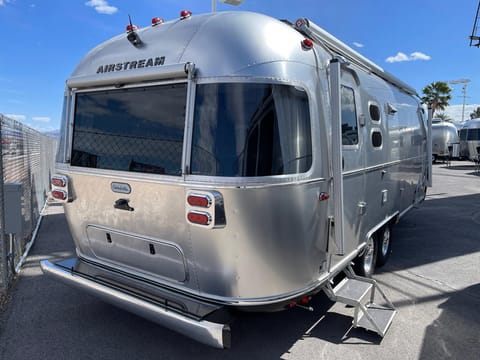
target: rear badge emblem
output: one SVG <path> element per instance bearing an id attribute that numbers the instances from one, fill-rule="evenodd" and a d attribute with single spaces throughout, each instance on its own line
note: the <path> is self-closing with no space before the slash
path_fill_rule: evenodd
<path id="1" fill-rule="evenodd" d="M 131 188 L 129 184 L 125 183 L 116 182 L 112 182 L 111 185 L 111 190 L 116 193 L 129 194 L 131 193 Z"/>

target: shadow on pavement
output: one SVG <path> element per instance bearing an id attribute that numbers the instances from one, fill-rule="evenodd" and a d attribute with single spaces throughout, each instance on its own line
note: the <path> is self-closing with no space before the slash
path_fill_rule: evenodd
<path id="1" fill-rule="evenodd" d="M 480 305 L 480 284 L 476 284 L 454 294 L 439 306 L 442 311 L 441 316 L 426 328 L 422 349 L 419 358 L 423 360 L 436 359 L 474 359 L 479 357 L 480 351 L 480 307 L 471 305 L 476 303 Z"/>

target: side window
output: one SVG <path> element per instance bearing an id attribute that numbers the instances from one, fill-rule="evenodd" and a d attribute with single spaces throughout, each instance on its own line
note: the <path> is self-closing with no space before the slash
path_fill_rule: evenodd
<path id="1" fill-rule="evenodd" d="M 376 148 L 378 148 L 382 146 L 382 134 L 380 131 L 376 130 L 372 132 L 371 141 L 372 139 L 372 146 Z"/>
<path id="2" fill-rule="evenodd" d="M 369 112 L 371 120 L 375 122 L 380 122 L 381 120 L 380 110 L 377 104 L 371 103 L 369 105 Z"/>
<path id="3" fill-rule="evenodd" d="M 355 102 L 354 90 L 345 86 L 342 86 L 341 91 L 341 107 L 342 129 L 342 145 L 354 145 L 358 144 L 358 130 L 356 109 Z"/>

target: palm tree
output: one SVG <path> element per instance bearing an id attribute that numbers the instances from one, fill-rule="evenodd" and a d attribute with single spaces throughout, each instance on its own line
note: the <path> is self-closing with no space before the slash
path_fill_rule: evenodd
<path id="1" fill-rule="evenodd" d="M 444 110 L 446 106 L 448 106 L 449 102 L 451 99 L 451 89 L 446 82 L 437 81 L 439 82 L 433 82 L 423 88 L 423 93 L 424 95 L 421 100 L 431 108 L 434 115 L 436 110 Z"/>
<path id="2" fill-rule="evenodd" d="M 451 122 L 452 120 L 449 115 L 448 115 L 445 113 L 438 113 L 436 116 L 436 118 L 438 118 L 444 121 Z"/>
<path id="3" fill-rule="evenodd" d="M 471 119 L 480 118 L 480 107 L 477 107 L 475 111 L 470 114 L 470 117 Z"/>

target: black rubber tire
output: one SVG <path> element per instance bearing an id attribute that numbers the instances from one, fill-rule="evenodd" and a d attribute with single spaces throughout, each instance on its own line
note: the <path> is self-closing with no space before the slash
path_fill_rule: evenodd
<path id="1" fill-rule="evenodd" d="M 376 266 L 378 245 L 378 242 L 373 235 L 367 240 L 367 244 L 364 251 L 354 262 L 354 270 L 357 275 L 365 277 L 372 277 Z"/>
<path id="2" fill-rule="evenodd" d="M 392 234 L 392 228 L 388 223 L 375 233 L 375 236 L 377 244 L 377 252 L 376 267 L 380 267 L 386 264 L 390 256 L 391 252 Z"/>

